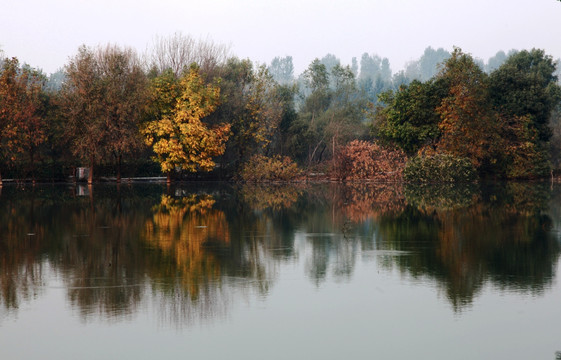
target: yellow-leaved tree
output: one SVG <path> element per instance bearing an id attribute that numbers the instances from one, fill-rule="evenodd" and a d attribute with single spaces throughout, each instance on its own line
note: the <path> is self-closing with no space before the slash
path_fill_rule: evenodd
<path id="1" fill-rule="evenodd" d="M 214 112 L 219 102 L 220 88 L 211 84 L 205 84 L 201 77 L 197 66 L 193 66 L 180 80 L 176 98 L 170 101 L 163 101 L 170 106 L 169 112 L 159 108 L 158 115 L 153 119 L 146 122 L 142 130 L 147 145 L 152 146 L 155 156 L 155 160 L 160 163 L 162 171 L 166 174 L 169 182 L 171 178 L 171 172 L 176 168 L 190 172 L 205 171 L 210 171 L 216 166 L 212 158 L 223 154 L 225 150 L 225 144 L 230 134 L 230 124 L 225 124 L 210 128 L 200 120 Z M 165 79 L 165 72 L 160 79 L 156 79 L 153 88 L 155 99 L 165 98 L 175 91 L 167 91 L 174 86 L 172 79 Z"/>

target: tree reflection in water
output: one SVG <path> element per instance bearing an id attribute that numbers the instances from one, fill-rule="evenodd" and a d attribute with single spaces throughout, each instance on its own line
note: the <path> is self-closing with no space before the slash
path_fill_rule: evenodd
<path id="1" fill-rule="evenodd" d="M 12 312 L 47 291 L 53 278 L 62 280 L 71 307 L 78 309 L 83 319 L 97 318 L 114 319 L 133 316 L 147 303 L 154 304 L 162 320 L 182 326 L 225 316 L 236 298 L 252 295 L 266 297 L 279 276 L 284 263 L 301 262 L 306 276 L 317 286 L 328 281 L 352 281 L 358 258 L 371 253 L 381 269 L 396 269 L 414 279 L 438 284 L 456 312 L 470 305 L 487 283 L 501 290 L 539 295 L 551 286 L 560 250 L 552 226 L 559 226 L 561 191 L 546 184 L 510 183 L 504 184 L 454 186 L 450 185 L 426 186 L 390 184 L 367 184 L 295 186 L 192 187 L 167 190 L 159 185 L 131 186 L 96 186 L 84 197 L 65 187 L 35 188 L 23 192 L 9 186 L 3 188 L 0 200 L 0 299 L 3 309 Z"/>

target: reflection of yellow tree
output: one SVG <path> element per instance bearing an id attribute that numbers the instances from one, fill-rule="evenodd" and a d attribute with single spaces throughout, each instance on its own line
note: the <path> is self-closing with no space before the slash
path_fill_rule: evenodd
<path id="1" fill-rule="evenodd" d="M 178 199 L 164 195 L 160 204 L 154 208 L 154 215 L 146 224 L 144 237 L 149 244 L 162 251 L 163 255 L 170 258 L 176 271 L 180 274 L 183 283 L 188 289 L 192 298 L 196 299 L 200 291 L 201 284 L 220 280 L 221 269 L 219 260 L 213 253 L 204 250 L 207 245 L 220 246 L 229 244 L 230 240 L 228 226 L 225 215 L 222 211 L 212 208 L 215 202 L 211 196 L 205 195 L 200 196 L 194 195 Z"/>

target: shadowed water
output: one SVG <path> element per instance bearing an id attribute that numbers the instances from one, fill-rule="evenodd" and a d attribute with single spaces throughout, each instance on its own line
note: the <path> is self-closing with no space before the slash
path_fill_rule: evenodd
<path id="1" fill-rule="evenodd" d="M 73 186 L 2 187 L 0 195 L 0 359 L 166 358 L 303 359 L 371 358 L 464 359 L 555 359 L 555 352 L 561 349 L 561 289 L 557 281 L 561 211 L 561 186 L 544 183 L 429 185 L 357 185 L 233 186 L 222 184 L 186 184 L 168 188 L 158 184 Z"/>

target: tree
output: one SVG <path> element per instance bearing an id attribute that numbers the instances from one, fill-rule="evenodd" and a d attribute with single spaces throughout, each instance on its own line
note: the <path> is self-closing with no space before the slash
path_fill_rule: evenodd
<path id="1" fill-rule="evenodd" d="M 424 51 L 423 55 L 416 61 L 409 62 L 406 66 L 405 75 L 411 80 L 416 79 L 422 81 L 427 81 L 439 73 L 439 66 L 445 62 L 451 56 L 450 53 L 442 48 L 435 50 L 429 46 Z"/>
<path id="2" fill-rule="evenodd" d="M 97 59 L 104 87 L 103 101 L 106 113 L 107 149 L 109 153 L 113 155 L 117 163 L 117 181 L 120 182 L 121 176 L 121 168 L 123 156 L 130 155 L 144 146 L 139 133 L 139 125 L 144 113 L 145 107 L 148 97 L 146 76 L 141 67 L 134 52 L 130 49 L 121 49 L 115 46 L 108 46 L 97 51 Z"/>
<path id="3" fill-rule="evenodd" d="M 190 36 L 187 36 L 178 32 L 166 38 L 160 37 L 156 38 L 150 54 L 150 65 L 160 74 L 170 68 L 178 79 L 187 71 L 192 63 L 197 63 L 203 73 L 208 74 L 213 74 L 228 58 L 230 51 L 229 47 L 221 44 L 216 44 L 211 39 L 201 40 L 197 40 Z"/>
<path id="4" fill-rule="evenodd" d="M 259 149 L 264 150 L 271 143 L 273 135 L 278 127 L 282 117 L 283 106 L 281 94 L 278 86 L 270 75 L 265 67 L 262 66 L 257 69 L 247 90 L 247 94 L 245 108 L 245 114 L 232 124 L 232 128 L 239 152 L 240 159 L 245 160 L 251 154 L 260 153 Z"/>
<path id="5" fill-rule="evenodd" d="M 324 130 L 328 119 L 325 114 L 330 105 L 332 93 L 329 86 L 330 81 L 329 74 L 325 66 L 319 59 L 315 59 L 303 74 L 305 89 L 309 94 L 305 99 L 297 118 L 290 128 L 291 138 L 288 144 L 292 150 L 291 155 L 299 160 L 308 162 L 308 167 L 313 162 L 320 147 L 325 147 L 325 134 Z M 320 150 L 320 154 L 324 151 Z"/>
<path id="6" fill-rule="evenodd" d="M 288 85 L 294 81 L 294 69 L 292 56 L 288 56 L 284 57 L 275 57 L 271 62 L 271 64 L 268 69 L 270 74 L 276 82 L 282 85 Z"/>
<path id="7" fill-rule="evenodd" d="M 439 123 L 441 119 L 436 110 L 444 97 L 448 95 L 448 87 L 444 79 L 435 79 L 423 83 L 415 79 L 409 86 L 403 85 L 395 92 L 391 90 L 381 94 L 379 98 L 383 105 L 377 107 L 373 117 L 373 134 L 386 143 L 396 145 L 410 155 L 415 153 L 422 147 L 436 143 L 440 135 Z"/>
<path id="8" fill-rule="evenodd" d="M 39 145 L 44 142 L 46 134 L 44 119 L 40 112 L 42 107 L 42 89 L 46 78 L 38 71 L 26 66 L 21 67 L 17 58 L 3 59 L 0 70 L 0 157 L 11 163 L 21 160 L 22 156 L 27 158 L 33 169 L 36 151 Z M 0 187 L 3 181 L 0 173 Z"/>
<path id="9" fill-rule="evenodd" d="M 447 51 L 442 48 L 435 50 L 430 46 L 425 49 L 423 54 L 419 60 L 419 67 L 421 78 L 424 81 L 431 79 L 434 76 L 438 74 L 439 68 L 440 65 L 450 58 L 451 54 Z"/>
<path id="10" fill-rule="evenodd" d="M 246 59 L 231 58 L 220 70 L 221 104 L 214 113 L 205 120 L 209 124 L 229 123 L 231 127 L 231 133 L 224 156 L 220 157 L 221 169 L 228 171 L 239 171 L 244 162 L 256 155 L 269 155 L 283 144 L 280 136 L 274 137 L 286 112 L 292 110 L 287 103 L 292 101 L 293 96 L 292 86 L 286 85 L 279 85 L 270 74 L 267 67 L 263 65 L 255 67 L 251 61 Z M 291 121 L 288 113 L 285 121 Z"/>
<path id="11" fill-rule="evenodd" d="M 162 117 L 147 122 L 142 130 L 147 145 L 152 146 L 153 150 L 156 155 L 155 160 L 159 162 L 163 172 L 167 174 L 168 183 L 171 179 L 171 171 L 177 168 L 191 172 L 204 171 L 211 171 L 215 165 L 213 157 L 223 154 L 225 149 L 225 143 L 229 136 L 230 124 L 209 128 L 201 120 L 211 114 L 217 107 L 220 94 L 220 88 L 211 84 L 205 85 L 200 75 L 198 67 L 192 66 L 190 70 L 179 82 L 180 95 L 173 102 L 173 108 L 162 112 Z M 153 90 L 158 91 L 158 87 Z"/>
<path id="12" fill-rule="evenodd" d="M 104 48 L 91 49 L 83 46 L 66 67 L 67 79 L 61 91 L 63 113 L 66 118 L 66 135 L 74 155 L 83 160 L 89 162 L 90 168 L 88 183 L 93 183 L 94 166 L 97 160 L 113 155 L 119 164 L 123 155 L 128 154 L 139 147 L 141 143 L 138 139 L 138 124 L 142 116 L 145 99 L 146 79 L 132 50 L 109 46 Z"/>
<path id="13" fill-rule="evenodd" d="M 488 87 L 488 79 L 486 75 L 479 67 L 471 56 L 463 53 L 457 47 L 452 54 L 451 58 L 447 60 L 441 72 L 438 77 L 449 83 L 449 92 L 436 109 L 441 117 L 439 127 L 441 135 L 436 147 L 437 152 L 450 154 L 455 156 L 468 158 L 476 169 L 482 169 L 495 166 L 498 160 L 498 148 L 500 144 L 499 129 L 496 112 L 493 111 L 489 98 Z"/>
<path id="14" fill-rule="evenodd" d="M 556 67 L 552 57 L 545 55 L 543 50 L 534 49 L 530 51 L 521 51 L 511 56 L 495 71 L 490 76 L 490 94 L 494 105 L 501 114 L 508 116 L 530 116 L 534 127 L 538 132 L 538 141 L 547 142 L 551 135 L 547 124 L 553 110 L 561 98 L 561 89 L 557 82 L 555 74 Z"/>
<path id="15" fill-rule="evenodd" d="M 305 99 L 297 118 L 290 127 L 290 139 L 289 143 L 292 155 L 300 161 L 306 161 L 309 166 L 334 156 L 339 146 L 352 139 L 361 138 L 364 134 L 365 127 L 362 122 L 367 103 L 357 87 L 355 76 L 351 67 L 347 66 L 335 65 L 329 73 L 324 65 L 317 59 L 312 62 L 304 73 L 305 84 L 310 93 Z"/>
<path id="16" fill-rule="evenodd" d="M 490 97 L 502 120 L 502 127 L 507 132 L 502 136 L 510 140 L 509 146 L 519 150 L 509 164 L 511 176 L 522 177 L 543 176 L 549 174 L 550 167 L 548 154 L 551 132 L 549 121 L 553 111 L 561 99 L 561 87 L 557 84 L 556 67 L 551 57 L 546 55 L 543 50 L 534 49 L 530 51 L 523 50 L 512 55 L 495 71 L 490 76 Z"/>

